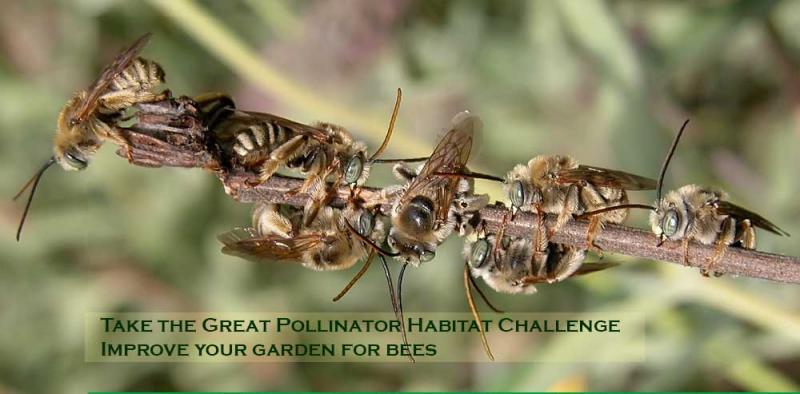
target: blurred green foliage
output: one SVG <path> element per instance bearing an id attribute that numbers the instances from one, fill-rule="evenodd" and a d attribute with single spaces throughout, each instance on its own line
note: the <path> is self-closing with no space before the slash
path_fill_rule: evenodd
<path id="1" fill-rule="evenodd" d="M 171 91 L 181 95 L 217 90 L 233 93 L 240 107 L 276 113 L 301 121 L 326 120 L 341 123 L 372 144 L 380 142 L 397 86 L 405 90 L 397 135 L 386 156 L 415 155 L 429 151 L 451 116 L 466 108 L 478 113 L 486 124 L 474 166 L 499 174 L 539 153 L 569 153 L 585 163 L 655 176 L 671 137 L 686 116 L 693 120 L 665 183 L 670 187 L 699 182 L 725 188 L 736 202 L 759 211 L 790 232 L 799 235 L 800 90 L 800 1 L 637 2 L 633 1 L 345 1 L 137 2 L 77 0 L 73 1 L 5 1 L 0 16 L 0 169 L 3 195 L 10 196 L 48 156 L 57 113 L 70 94 L 89 83 L 120 48 L 147 30 L 155 34 L 144 54 L 163 64 Z M 0 393 L 74 393 L 92 390 L 520 390 L 575 389 L 608 390 L 800 390 L 800 287 L 743 278 L 702 279 L 697 272 L 672 265 L 607 256 L 625 263 L 622 268 L 546 288 L 531 297 L 493 296 L 508 310 L 541 311 L 627 310 L 643 313 L 648 350 L 645 364 L 505 364 L 471 363 L 452 365 L 358 364 L 90 364 L 83 362 L 83 313 L 89 311 L 384 311 L 389 307 L 380 273 L 374 268 L 341 303 L 329 302 L 353 272 L 319 274 L 289 264 L 257 265 L 220 254 L 215 234 L 248 222 L 249 208 L 227 199 L 214 176 L 197 170 L 135 168 L 106 147 L 83 174 L 52 171 L 45 176 L 20 244 L 12 239 L 23 204 L 0 202 L 5 237 L 0 238 Z M 460 279 L 460 242 L 452 238 L 433 262 L 409 273 L 404 303 L 408 311 L 466 311 Z M 785 254 L 800 255 L 797 240 L 759 233 L 759 249 Z M 530 352 L 591 351 L 575 341 L 540 342 Z M 386 169 L 371 178 L 376 186 L 393 182 Z M 628 223 L 645 227 L 645 215 L 637 212 Z M 631 198 L 646 203 L 655 196 L 640 192 Z M 491 184 L 478 185 L 499 197 Z"/>

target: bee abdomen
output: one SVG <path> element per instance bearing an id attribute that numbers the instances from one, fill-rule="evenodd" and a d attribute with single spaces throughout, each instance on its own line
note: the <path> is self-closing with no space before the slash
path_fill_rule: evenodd
<path id="1" fill-rule="evenodd" d="M 236 142 L 232 148 L 239 156 L 246 156 L 257 151 L 263 154 L 268 154 L 278 147 L 287 142 L 294 134 L 290 130 L 278 124 L 271 122 L 266 122 L 256 125 L 252 125 L 236 134 Z"/>
<path id="2" fill-rule="evenodd" d="M 153 61 L 138 57 L 135 61 L 112 80 L 111 86 L 112 90 L 138 89 L 144 89 L 152 87 L 159 84 L 164 83 L 164 72 L 160 65 Z"/>

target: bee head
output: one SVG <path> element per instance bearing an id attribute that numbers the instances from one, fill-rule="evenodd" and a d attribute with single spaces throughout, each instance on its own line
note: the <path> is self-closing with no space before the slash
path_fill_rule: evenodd
<path id="1" fill-rule="evenodd" d="M 686 203 L 677 192 L 671 191 L 664 196 L 661 200 L 656 202 L 656 209 L 651 212 L 649 219 L 652 231 L 659 239 L 659 244 L 665 240 L 679 240 L 686 236 L 686 231 L 689 226 L 689 215 Z"/>
<path id="2" fill-rule="evenodd" d="M 355 227 L 358 233 L 365 237 L 370 237 L 370 236 L 375 228 L 376 220 L 375 216 L 367 210 L 362 210 L 361 214 L 358 217 L 357 222 Z"/>
<path id="3" fill-rule="evenodd" d="M 538 189 L 520 179 L 518 179 L 511 182 L 510 186 L 508 188 L 508 195 L 512 208 L 517 209 L 537 203 L 541 201 L 541 195 Z"/>
<path id="4" fill-rule="evenodd" d="M 363 152 L 360 151 L 350 157 L 344 165 L 343 170 L 343 177 L 346 184 L 351 185 L 360 185 L 366 178 L 368 176 L 369 168 L 366 164 L 366 160 Z"/>
<path id="5" fill-rule="evenodd" d="M 485 238 L 481 238 L 474 242 L 468 250 L 465 251 L 469 266 L 473 269 L 484 269 L 488 268 L 492 249 L 490 241 Z"/>
<path id="6" fill-rule="evenodd" d="M 53 155 L 56 162 L 65 170 L 70 171 L 83 170 L 88 166 L 89 158 L 98 147 L 99 141 L 93 129 L 97 127 L 107 127 L 94 117 L 80 122 L 73 116 L 85 97 L 85 92 L 79 92 L 68 101 L 58 116 L 57 125 L 57 130 L 54 140 Z"/>
<path id="7" fill-rule="evenodd" d="M 79 150 L 75 147 L 71 147 L 64 150 L 55 150 L 54 155 L 56 161 L 64 170 L 71 171 L 79 171 L 85 169 L 88 165 L 88 158 Z"/>

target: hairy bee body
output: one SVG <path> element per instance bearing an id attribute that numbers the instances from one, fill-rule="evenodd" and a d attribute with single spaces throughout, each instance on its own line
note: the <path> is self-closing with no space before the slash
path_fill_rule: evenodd
<path id="1" fill-rule="evenodd" d="M 408 249 L 399 258 L 403 261 L 416 266 L 422 261 L 428 261 L 434 257 L 436 248 L 450 235 L 457 230 L 461 236 L 468 235 L 474 228 L 472 219 L 480 209 L 488 204 L 489 196 L 484 194 L 475 195 L 473 183 L 471 179 L 460 178 L 455 190 L 449 191 L 453 196 L 445 220 L 435 220 L 435 201 L 424 195 L 415 196 L 404 206 L 399 198 L 394 197 L 391 210 L 391 226 L 388 239 L 391 249 L 402 251 Z M 398 179 L 406 183 L 400 188 L 393 186 L 385 188 L 383 192 L 402 195 L 421 169 L 412 170 L 403 164 L 399 164 L 395 166 L 394 172 Z"/>
<path id="2" fill-rule="evenodd" d="M 126 68 L 112 79 L 108 92 L 100 96 L 99 101 L 98 111 L 105 114 L 114 113 L 139 103 L 153 101 L 163 96 L 160 92 L 156 92 L 156 88 L 165 82 L 165 75 L 161 66 L 154 61 L 138 57 Z"/>
<path id="3" fill-rule="evenodd" d="M 651 212 L 649 220 L 653 233 L 661 240 L 683 241 L 684 251 L 684 262 L 688 264 L 688 240 L 694 240 L 707 245 L 717 245 L 716 253 L 704 270 L 704 273 L 712 272 L 715 265 L 722 257 L 725 247 L 732 246 L 753 250 L 756 246 L 755 228 L 759 227 L 779 235 L 790 235 L 761 216 L 727 201 L 728 195 L 721 190 L 695 185 L 686 185 L 678 189 L 668 192 L 655 205 L 655 209 Z"/>
<path id="4" fill-rule="evenodd" d="M 566 155 L 540 155 L 533 158 L 525 165 L 517 165 L 507 174 L 504 187 L 511 201 L 512 209 L 539 213 L 552 214 L 557 216 L 554 228 L 550 229 L 551 233 L 559 229 L 574 216 L 590 211 L 628 203 L 627 190 L 640 190 L 655 189 L 656 181 L 625 172 L 578 164 L 576 160 Z M 590 220 L 590 225 L 587 235 L 587 247 L 594 247 L 593 240 L 596 233 L 606 223 L 618 224 L 626 220 L 628 209 L 618 209 L 594 215 Z"/>
<path id="5" fill-rule="evenodd" d="M 706 245 L 716 244 L 715 252 L 708 260 L 701 273 L 706 276 L 713 272 L 716 276 L 721 274 L 713 269 L 724 255 L 727 247 L 734 246 L 752 250 L 756 247 L 755 226 L 779 235 L 789 236 L 789 234 L 759 214 L 727 201 L 728 197 L 726 193 L 717 189 L 691 184 L 679 188 L 662 195 L 663 181 L 676 148 L 689 122 L 687 118 L 675 137 L 660 171 L 656 201 L 652 207 L 649 222 L 653 232 L 659 240 L 659 247 L 665 240 L 682 241 L 683 261 L 687 266 L 689 262 L 689 241 L 694 240 Z"/>
<path id="6" fill-rule="evenodd" d="M 414 266 L 434 258 L 436 249 L 456 228 L 463 236 L 472 230 L 472 219 L 479 210 L 488 203 L 488 195 L 474 195 L 472 179 L 457 175 L 465 172 L 475 130 L 480 128 L 482 124 L 479 118 L 468 113 L 463 113 L 456 116 L 453 121 L 453 126 L 441 139 L 426 162 L 415 170 L 402 163 L 397 164 L 393 169 L 394 175 L 400 180 L 404 182 L 402 186 L 392 185 L 381 190 L 381 197 L 391 203 L 391 227 L 387 240 L 389 247 L 398 254 L 396 259 Z"/>
<path id="7" fill-rule="evenodd" d="M 65 104 L 58 117 L 56 134 L 54 138 L 54 159 L 64 170 L 83 170 L 93 155 L 106 140 L 112 140 L 124 145 L 124 139 L 117 135 L 108 121 L 122 111 L 136 104 L 159 100 L 169 95 L 165 92 L 157 93 L 156 88 L 165 82 L 164 71 L 158 63 L 137 56 L 149 39 L 150 35 L 146 34 L 133 43 L 130 47 L 117 56 L 113 63 L 105 68 L 98 79 L 86 90 L 79 91 Z"/>
<path id="8" fill-rule="evenodd" d="M 269 114 L 230 109 L 227 114 L 220 116 L 208 113 L 208 117 L 216 119 L 207 126 L 216 134 L 224 151 L 231 152 L 233 163 L 259 173 L 257 182 L 265 182 L 281 168 L 298 170 L 306 180 L 297 192 L 308 193 L 311 197 L 305 207 L 305 217 L 311 221 L 330 191 L 325 183 L 332 178 L 334 186 L 343 181 L 354 186 L 362 186 L 369 174 L 369 164 L 366 159 L 366 148 L 365 143 L 355 140 L 345 128 L 329 123 L 318 123 L 311 125 L 305 125 Z"/>
<path id="9" fill-rule="evenodd" d="M 467 262 L 472 276 L 480 278 L 495 291 L 511 294 L 532 294 L 537 291 L 535 283 L 554 283 L 562 281 L 579 272 L 585 258 L 586 250 L 570 246 L 547 242 L 545 237 L 536 236 L 535 239 L 504 236 L 498 240 L 498 235 L 479 232 L 465 242 L 462 253 Z M 547 230 L 542 226 L 535 229 L 540 232 Z"/>
<path id="10" fill-rule="evenodd" d="M 561 183 L 558 175 L 563 171 L 575 170 L 579 167 L 578 162 L 571 157 L 562 155 L 541 155 L 533 158 L 525 165 L 518 165 L 507 174 L 505 186 L 506 192 L 513 193 L 515 182 L 523 188 L 523 203 L 518 205 L 512 201 L 512 205 L 523 211 L 534 211 L 538 209 L 544 213 L 558 215 L 557 226 L 561 226 L 574 215 L 609 206 L 627 203 L 628 199 L 626 190 L 596 185 L 588 182 L 574 183 Z M 606 223 L 622 223 L 627 216 L 627 210 L 619 210 L 597 215 Z"/>
<path id="11" fill-rule="evenodd" d="M 323 207 L 308 225 L 304 225 L 303 214 L 299 209 L 273 204 L 258 204 L 254 210 L 252 218 L 252 227 L 236 229 L 230 232 L 220 235 L 219 239 L 225 245 L 222 252 L 256 261 L 286 260 L 299 262 L 304 267 L 319 271 L 340 270 L 347 269 L 366 256 L 368 248 L 348 229 L 348 223 L 362 235 L 377 243 L 382 242 L 385 232 L 383 222 L 376 220 L 373 214 L 364 208 L 349 205 L 344 209 L 338 209 L 327 206 Z"/>

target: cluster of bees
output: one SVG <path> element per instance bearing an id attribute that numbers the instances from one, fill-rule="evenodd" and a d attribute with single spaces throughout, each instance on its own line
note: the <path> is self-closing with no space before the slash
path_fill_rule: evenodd
<path id="1" fill-rule="evenodd" d="M 225 162 L 252 173 L 251 184 L 264 183 L 280 170 L 297 170 L 305 180 L 292 194 L 308 195 L 304 207 L 267 203 L 256 204 L 250 226 L 238 228 L 219 236 L 225 253 L 257 261 L 291 260 L 316 271 L 344 270 L 365 259 L 363 268 L 334 300 L 341 298 L 364 273 L 376 254 L 382 262 L 394 311 L 402 322 L 402 280 L 406 267 L 433 260 L 438 246 L 453 232 L 464 238 L 464 283 L 472 314 L 479 320 L 472 293 L 473 286 L 485 298 L 474 278 L 480 278 L 495 291 L 516 294 L 534 294 L 537 284 L 550 283 L 612 267 L 612 263 L 584 263 L 587 250 L 598 249 L 593 240 L 605 223 L 622 224 L 631 208 L 650 209 L 650 225 L 659 245 L 666 240 L 682 242 L 686 261 L 690 240 L 717 247 L 703 274 L 712 273 L 728 247 L 755 248 L 755 226 L 780 235 L 789 235 L 760 215 L 729 202 L 724 192 L 698 185 L 688 185 L 661 195 L 663 178 L 686 124 L 680 129 L 661 168 L 658 181 L 630 173 L 581 164 L 566 155 L 539 155 L 499 177 L 469 171 L 467 167 L 474 135 L 483 127 L 479 118 L 469 112 L 459 113 L 428 157 L 390 160 L 379 158 L 389 142 L 402 98 L 399 90 L 384 142 L 369 156 L 366 144 L 355 139 L 345 128 L 329 123 L 303 124 L 269 114 L 238 109 L 231 98 L 223 94 L 207 94 L 194 98 L 206 133 L 210 134 Z M 53 155 L 15 197 L 32 187 L 17 234 L 17 240 L 42 173 L 55 163 L 67 171 L 84 169 L 105 140 L 124 145 L 118 124 L 132 116 L 129 111 L 137 105 L 171 98 L 170 91 L 158 91 L 165 82 L 163 69 L 155 62 L 138 56 L 150 37 L 148 33 L 123 51 L 88 89 L 77 92 L 59 113 Z M 503 226 L 490 232 L 479 211 L 489 203 L 489 196 L 473 192 L 476 177 L 501 182 L 509 199 Z M 387 186 L 365 198 L 362 192 L 372 165 L 391 162 L 399 184 Z M 570 220 L 589 220 L 585 246 L 551 243 L 552 235 Z M 536 213 L 538 219 L 529 237 L 504 235 L 505 224 L 514 221 L 520 211 Z M 654 190 L 658 192 L 654 205 L 629 204 L 628 191 Z M 343 208 L 329 203 L 342 187 L 350 191 Z M 386 256 L 402 263 L 396 287 Z M 555 215 L 555 224 L 548 227 L 542 219 L 544 214 Z M 487 354 L 492 355 L 484 337 Z"/>

